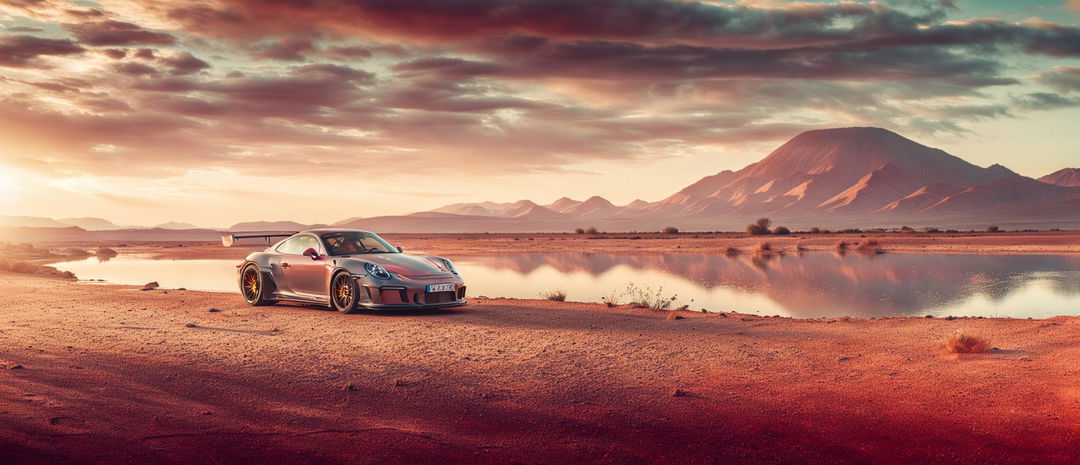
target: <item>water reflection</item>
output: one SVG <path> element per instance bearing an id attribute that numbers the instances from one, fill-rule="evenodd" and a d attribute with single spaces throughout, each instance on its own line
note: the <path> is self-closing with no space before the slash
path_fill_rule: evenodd
<path id="1" fill-rule="evenodd" d="M 513 274 L 503 274 L 504 285 L 516 281 L 515 275 L 528 277 L 529 286 L 514 297 L 533 297 L 537 288 L 572 287 L 579 293 L 569 292 L 572 300 L 597 300 L 610 288 L 592 291 L 582 284 L 608 288 L 629 282 L 654 286 L 662 284 L 685 299 L 694 298 L 693 307 L 807 317 L 851 315 L 864 317 L 923 314 L 941 314 L 1025 317 L 1080 313 L 1080 257 L 1033 255 L 983 255 L 823 254 L 813 253 L 797 255 L 741 255 L 735 256 L 679 254 L 636 255 L 580 254 L 541 254 L 469 258 L 469 268 L 503 270 Z M 547 269 L 574 279 L 554 279 Z M 752 297 L 767 297 L 766 302 Z"/>
<path id="2" fill-rule="evenodd" d="M 944 315 L 1038 317 L 1080 314 L 1080 257 L 1037 255 L 878 255 L 809 253 L 797 255 L 734 255 L 654 254 L 631 255 L 567 253 L 458 257 L 454 260 L 466 278 L 471 296 L 537 298 L 540 290 L 563 289 L 570 300 L 599 302 L 602 297 L 624 290 L 629 283 L 655 290 L 663 286 L 665 295 L 678 295 L 679 304 L 689 304 L 690 308 L 811 318 L 829 316 L 879 317 L 901 315 Z M 83 279 L 102 279 L 112 283 L 139 284 L 157 280 L 163 287 L 235 292 L 236 260 L 153 260 L 122 255 L 110 261 L 94 258 L 55 265 L 62 270 L 71 271 Z"/>

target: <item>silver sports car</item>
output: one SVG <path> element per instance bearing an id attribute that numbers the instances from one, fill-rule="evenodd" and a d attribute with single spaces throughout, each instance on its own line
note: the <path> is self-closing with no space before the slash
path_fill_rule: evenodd
<path id="1" fill-rule="evenodd" d="M 281 300 L 325 305 L 345 313 L 353 313 L 361 309 L 406 309 L 447 307 L 465 305 L 465 285 L 453 263 L 444 257 L 403 254 L 403 249 L 391 245 L 375 233 L 359 230 L 333 229 L 319 229 L 286 234 L 233 233 L 222 237 L 223 246 L 229 247 L 241 239 L 286 237 L 263 251 L 250 254 L 241 264 L 237 265 L 240 289 L 245 300 L 252 305 L 268 305 Z"/>

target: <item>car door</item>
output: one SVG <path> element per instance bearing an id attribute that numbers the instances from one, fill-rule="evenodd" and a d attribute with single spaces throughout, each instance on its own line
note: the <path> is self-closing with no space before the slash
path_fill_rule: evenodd
<path id="1" fill-rule="evenodd" d="M 327 257 L 321 245 L 316 237 L 311 235 L 296 236 L 297 243 L 294 247 L 290 246 L 287 253 L 282 256 L 281 267 L 288 284 L 290 292 L 298 296 L 309 297 L 326 298 L 328 294 L 327 273 Z M 308 256 L 302 255 L 303 251 L 311 248 L 319 252 L 319 257 L 314 260 Z"/>

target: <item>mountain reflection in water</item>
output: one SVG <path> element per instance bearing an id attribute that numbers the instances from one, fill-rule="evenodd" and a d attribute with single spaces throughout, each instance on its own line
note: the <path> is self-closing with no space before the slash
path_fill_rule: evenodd
<path id="1" fill-rule="evenodd" d="M 632 255 L 592 254 L 534 254 L 464 257 L 457 260 L 470 283 L 470 294 L 536 299 L 538 291 L 560 288 L 568 292 L 568 300 L 595 301 L 632 283 L 657 289 L 663 285 L 665 295 L 678 294 L 678 302 L 689 304 L 691 309 L 784 315 L 803 318 L 830 316 L 878 317 L 923 314 L 970 316 L 1048 317 L 1063 314 L 1080 314 L 1080 257 L 1044 255 L 960 255 L 900 254 L 865 255 L 855 254 L 750 255 L 726 256 L 671 253 Z"/>

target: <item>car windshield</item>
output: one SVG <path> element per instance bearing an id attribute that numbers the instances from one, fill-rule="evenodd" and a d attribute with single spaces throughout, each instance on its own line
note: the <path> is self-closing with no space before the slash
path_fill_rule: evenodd
<path id="1" fill-rule="evenodd" d="M 330 255 L 346 255 L 376 253 L 397 253 L 398 251 L 392 246 L 374 233 L 366 232 L 343 232 L 329 234 L 322 236 L 324 242 Z"/>

